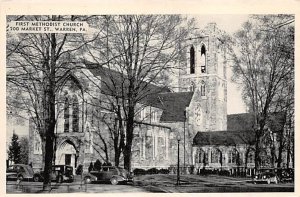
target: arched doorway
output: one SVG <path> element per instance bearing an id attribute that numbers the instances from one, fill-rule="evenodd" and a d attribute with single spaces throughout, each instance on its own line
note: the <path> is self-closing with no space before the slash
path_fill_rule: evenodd
<path id="1" fill-rule="evenodd" d="M 77 151 L 74 144 L 69 140 L 65 140 L 59 145 L 57 150 L 56 153 L 56 157 L 55 164 L 58 165 L 68 165 L 73 167 L 73 172 L 74 174 L 77 164 L 77 160 L 78 156 Z"/>

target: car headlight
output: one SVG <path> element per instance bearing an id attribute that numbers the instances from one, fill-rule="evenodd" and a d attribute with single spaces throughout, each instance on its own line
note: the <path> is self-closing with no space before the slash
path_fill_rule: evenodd
<path id="1" fill-rule="evenodd" d="M 263 176 L 264 180 L 266 177 L 267 176 Z"/>

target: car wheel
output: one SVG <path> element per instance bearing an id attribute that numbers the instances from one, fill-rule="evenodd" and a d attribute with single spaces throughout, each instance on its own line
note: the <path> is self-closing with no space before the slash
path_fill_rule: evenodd
<path id="1" fill-rule="evenodd" d="M 85 177 L 84 179 L 84 183 L 87 184 L 91 183 L 91 178 L 89 177 Z"/>
<path id="2" fill-rule="evenodd" d="M 39 182 L 40 180 L 39 176 L 37 175 L 33 177 L 34 182 Z"/>
<path id="3" fill-rule="evenodd" d="M 118 180 L 115 178 L 113 178 L 110 180 L 112 185 L 117 185 L 118 184 Z"/>
<path id="4" fill-rule="evenodd" d="M 58 176 L 57 181 L 57 183 L 62 183 L 63 181 L 63 177 L 62 176 Z"/>

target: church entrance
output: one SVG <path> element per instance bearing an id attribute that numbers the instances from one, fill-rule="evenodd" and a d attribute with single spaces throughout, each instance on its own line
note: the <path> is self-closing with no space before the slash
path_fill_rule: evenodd
<path id="1" fill-rule="evenodd" d="M 73 173 L 74 173 L 77 166 L 77 158 L 76 149 L 71 141 L 67 140 L 66 140 L 59 146 L 56 152 L 56 157 L 55 164 L 58 165 L 68 165 L 73 167 Z"/>

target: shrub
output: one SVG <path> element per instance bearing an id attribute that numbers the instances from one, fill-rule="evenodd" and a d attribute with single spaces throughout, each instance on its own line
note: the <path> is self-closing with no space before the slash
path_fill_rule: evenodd
<path id="1" fill-rule="evenodd" d="M 105 162 L 104 161 L 103 166 L 111 166 L 113 165 L 109 162 Z"/>
<path id="2" fill-rule="evenodd" d="M 94 170 L 94 166 L 92 162 L 91 162 L 88 169 L 89 172 Z"/>
<path id="3" fill-rule="evenodd" d="M 137 168 L 133 170 L 134 175 L 145 175 L 146 174 L 146 170 Z"/>
<path id="4" fill-rule="evenodd" d="M 160 169 L 159 172 L 161 174 L 169 174 L 171 172 L 167 169 Z"/>
<path id="5" fill-rule="evenodd" d="M 223 170 L 219 172 L 219 175 L 224 176 L 230 176 L 230 172 L 226 170 Z"/>
<path id="6" fill-rule="evenodd" d="M 102 166 L 102 164 L 99 159 L 97 159 L 94 165 L 94 170 L 100 171 Z"/>
<path id="7" fill-rule="evenodd" d="M 80 164 L 76 169 L 76 175 L 81 175 L 83 171 L 83 165 Z"/>
<path id="8" fill-rule="evenodd" d="M 159 170 L 155 168 L 152 168 L 147 170 L 147 174 L 158 174 L 159 172 Z"/>

